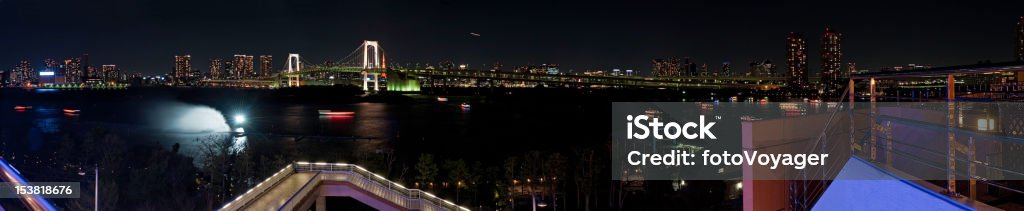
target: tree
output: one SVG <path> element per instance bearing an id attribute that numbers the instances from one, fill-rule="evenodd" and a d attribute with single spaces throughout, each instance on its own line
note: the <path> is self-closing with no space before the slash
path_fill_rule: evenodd
<path id="1" fill-rule="evenodd" d="M 437 164 L 433 161 L 434 159 L 433 155 L 429 154 L 421 154 L 418 162 L 415 167 L 418 173 L 418 174 L 415 178 L 419 183 L 424 185 L 431 184 L 435 179 L 438 173 L 438 169 Z"/>
<path id="2" fill-rule="evenodd" d="M 596 175 L 596 168 L 594 160 L 594 151 L 591 149 L 584 149 L 575 152 L 578 159 L 576 164 L 576 168 L 574 172 L 574 181 L 576 182 L 577 190 L 577 204 L 581 201 L 579 196 L 583 196 L 583 204 L 584 210 L 589 211 L 590 199 L 591 195 L 594 190 L 594 178 Z"/>
<path id="3" fill-rule="evenodd" d="M 564 180 L 565 174 L 565 170 L 566 166 L 565 157 L 558 153 L 554 153 L 549 155 L 545 160 L 545 174 L 548 178 L 548 184 L 552 199 L 553 210 L 557 210 L 558 205 L 557 192 L 557 188 L 560 181 Z"/>
<path id="4" fill-rule="evenodd" d="M 507 196 L 507 201 L 512 203 L 510 203 L 512 210 L 515 210 L 515 204 L 513 200 L 514 198 L 515 186 L 517 185 L 516 178 L 517 171 L 518 167 L 518 159 L 514 156 L 509 156 L 504 162 L 503 168 L 504 170 L 504 182 L 507 182 L 507 184 L 511 184 L 507 190 L 505 195 Z"/>
<path id="5" fill-rule="evenodd" d="M 459 203 L 460 191 L 465 181 L 469 179 L 469 170 L 466 165 L 464 160 L 460 159 L 455 161 L 449 160 L 444 161 L 444 168 L 447 170 L 450 181 L 455 184 L 456 194 L 456 203 Z"/>
<path id="6" fill-rule="evenodd" d="M 521 164 L 521 169 L 520 174 L 527 179 L 527 184 L 530 189 L 529 195 L 533 196 L 534 192 L 534 184 L 538 183 L 537 179 L 542 175 L 543 162 L 541 158 L 540 152 L 535 150 L 526 152 L 523 157 L 523 161 Z"/>

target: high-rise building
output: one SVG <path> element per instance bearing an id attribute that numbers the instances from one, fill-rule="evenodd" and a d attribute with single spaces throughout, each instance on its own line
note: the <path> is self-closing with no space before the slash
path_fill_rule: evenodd
<path id="1" fill-rule="evenodd" d="M 84 53 L 81 58 L 81 67 L 82 77 L 81 81 L 84 82 L 88 81 L 89 78 L 93 76 L 94 73 L 90 72 L 90 68 L 92 67 L 89 61 L 89 54 L 85 53 Z"/>
<path id="2" fill-rule="evenodd" d="M 224 79 L 224 67 L 221 59 L 219 58 L 214 58 L 210 59 L 210 65 L 209 69 L 210 75 L 212 79 Z"/>
<path id="3" fill-rule="evenodd" d="M 698 70 L 697 65 L 696 63 L 691 61 L 692 60 L 688 57 L 684 57 L 680 70 L 681 71 L 680 76 L 696 76 Z"/>
<path id="4" fill-rule="evenodd" d="M 0 87 L 5 87 L 8 85 L 9 81 L 9 75 L 8 75 L 10 71 L 0 70 Z"/>
<path id="5" fill-rule="evenodd" d="M 821 82 L 824 93 L 830 95 L 834 95 L 842 91 L 842 85 L 844 84 L 841 80 L 841 60 L 842 56 L 841 47 L 841 33 L 834 31 L 827 27 L 826 28 L 822 40 L 822 63 Z"/>
<path id="6" fill-rule="evenodd" d="M 120 80 L 120 71 L 117 66 L 118 65 L 111 64 L 107 64 L 101 66 L 102 80 L 105 82 L 119 82 Z"/>
<path id="7" fill-rule="evenodd" d="M 191 83 L 190 76 L 191 78 L 191 56 L 188 54 L 184 55 L 175 55 L 175 63 L 173 73 L 171 74 L 174 78 L 173 79 L 173 83 L 177 85 L 186 85 Z"/>
<path id="8" fill-rule="evenodd" d="M 1024 61 L 1024 16 L 1021 16 L 1018 21 L 1017 23 L 1016 34 L 1016 60 L 1019 61 Z"/>
<path id="9" fill-rule="evenodd" d="M 659 77 L 676 77 L 680 76 L 681 72 L 681 64 L 679 59 L 675 58 L 670 58 L 668 59 L 656 59 L 652 60 L 653 65 L 652 72 L 653 75 Z"/>
<path id="10" fill-rule="evenodd" d="M 58 72 L 59 64 L 57 61 L 51 58 L 48 58 L 43 60 L 45 71 L 47 71 Z"/>
<path id="11" fill-rule="evenodd" d="M 13 73 L 12 81 L 16 82 L 17 84 L 36 83 L 37 76 L 31 65 L 31 62 L 27 60 L 21 60 L 14 70 Z"/>
<path id="12" fill-rule="evenodd" d="M 262 55 L 258 58 L 260 58 L 260 68 L 259 77 L 269 77 L 271 74 L 273 66 L 272 65 L 272 56 L 270 55 Z"/>
<path id="13" fill-rule="evenodd" d="M 807 49 L 806 42 L 801 34 L 792 32 L 791 31 L 787 37 L 786 53 L 787 63 L 788 84 L 795 88 L 806 88 L 808 84 L 808 70 Z"/>
<path id="14" fill-rule="evenodd" d="M 63 76 L 66 83 L 77 84 L 81 84 L 83 76 L 82 73 L 83 67 L 82 69 L 81 57 L 75 57 L 64 60 L 64 63 L 62 67 Z"/>
<path id="15" fill-rule="evenodd" d="M 234 77 L 238 79 L 246 79 L 251 78 L 255 75 L 253 65 L 254 67 L 253 60 L 253 56 L 236 54 L 234 55 L 233 66 L 234 70 L 231 71 L 235 74 Z"/>
<path id="16" fill-rule="evenodd" d="M 87 68 L 87 72 L 91 74 L 90 75 L 87 79 L 86 82 L 89 83 L 95 82 L 102 81 L 102 74 L 100 73 L 100 69 L 95 67 L 96 66 L 88 66 Z"/>

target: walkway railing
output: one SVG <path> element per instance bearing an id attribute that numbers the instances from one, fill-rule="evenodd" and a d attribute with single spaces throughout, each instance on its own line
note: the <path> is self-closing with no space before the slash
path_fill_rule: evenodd
<path id="1" fill-rule="evenodd" d="M 239 210 L 263 195 L 266 192 L 276 185 L 283 179 L 295 172 L 292 164 L 290 164 L 282 169 L 247 191 L 222 207 L 218 210 Z"/>
<path id="2" fill-rule="evenodd" d="M 457 205 L 450 201 L 442 199 L 422 190 L 407 188 L 384 177 L 375 173 L 371 172 L 360 166 L 352 164 L 336 163 L 318 163 L 298 162 L 294 164 L 296 172 L 321 172 L 318 176 L 314 177 L 315 181 L 310 184 L 315 184 L 320 181 L 347 182 L 360 189 L 370 193 L 393 204 L 412 210 L 421 210 L 426 211 L 439 210 L 468 211 L 469 209 Z M 284 205 L 282 210 L 289 210 L 294 207 L 298 206 L 296 199 Z M 298 195 L 305 191 L 310 191 L 304 189 L 314 189 L 317 187 L 309 186 L 299 191 Z"/>
<path id="3" fill-rule="evenodd" d="M 336 163 L 319 163 L 297 162 L 288 166 L 224 206 L 220 210 L 240 210 L 250 208 L 248 206 L 273 188 L 282 180 L 296 173 L 309 172 L 318 173 L 312 177 L 283 204 L 276 210 L 293 210 L 303 205 L 303 197 L 309 197 L 323 182 L 342 182 L 350 184 L 355 188 L 384 200 L 391 204 L 410 210 L 437 211 L 468 211 L 468 209 L 424 191 L 416 189 L 409 189 L 378 174 L 371 172 L 360 166 L 352 164 Z"/>

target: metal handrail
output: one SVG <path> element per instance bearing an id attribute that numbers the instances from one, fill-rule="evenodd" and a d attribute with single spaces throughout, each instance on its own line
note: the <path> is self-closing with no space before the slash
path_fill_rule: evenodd
<path id="1" fill-rule="evenodd" d="M 285 210 L 293 210 L 299 204 L 292 203 L 293 201 L 295 202 L 296 197 L 303 196 L 307 195 L 310 192 L 316 187 L 321 180 L 320 175 L 323 172 L 317 172 L 314 176 L 309 179 L 306 183 L 281 206 L 277 209 L 278 211 Z"/>
<path id="2" fill-rule="evenodd" d="M 247 206 L 265 193 L 270 188 L 276 186 L 278 182 L 295 172 L 293 165 L 289 164 L 270 177 L 269 177 L 233 200 L 217 210 L 238 210 Z"/>
<path id="3" fill-rule="evenodd" d="M 796 209 L 805 210 L 810 209 L 810 203 L 814 201 L 824 190 L 827 186 L 823 181 L 813 184 L 814 188 L 810 186 L 812 185 L 808 180 L 808 171 L 800 171 L 795 179 L 800 179 L 798 183 L 794 181 L 790 183 L 791 208 Z M 814 141 L 809 150 L 815 151 L 827 137 L 835 119 L 839 111 L 845 108 L 849 110 L 854 102 L 849 102 L 850 106 L 845 106 L 841 103 L 830 113 L 826 123 L 822 130 Z M 830 173 L 835 172 L 834 169 L 822 169 L 821 172 L 815 171 L 812 173 L 816 173 L 812 179 L 818 177 L 824 178 Z M 840 95 L 840 99 L 844 99 L 852 92 L 853 88 L 848 86 Z M 800 197 L 794 197 L 800 187 L 803 191 L 799 191 Z M 826 150 L 826 146 L 821 146 L 822 151 Z"/>
<path id="4" fill-rule="evenodd" d="M 409 209 L 429 211 L 436 210 L 445 210 L 468 211 L 470 209 L 457 205 L 450 201 L 442 199 L 430 193 L 417 189 L 409 189 L 395 182 L 391 181 L 360 166 L 352 164 L 336 163 L 320 163 L 296 162 L 287 166 L 257 185 L 223 206 L 219 210 L 241 210 L 249 205 L 285 178 L 297 172 L 318 172 L 312 177 L 284 204 L 278 210 L 286 210 L 296 207 L 301 200 L 293 200 L 297 197 L 306 195 L 318 184 L 323 181 L 346 181 L 358 187 L 375 194 L 379 197 Z"/>
<path id="5" fill-rule="evenodd" d="M 345 178 L 341 178 L 342 181 L 347 181 L 360 188 L 376 194 L 380 197 L 399 205 L 421 210 L 450 210 L 467 211 L 470 209 L 457 205 L 450 201 L 442 199 L 428 192 L 416 189 L 410 189 L 357 165 L 340 163 L 321 163 L 295 162 L 295 171 L 300 172 L 307 172 L 312 171 L 326 173 L 318 176 L 321 177 L 327 177 L 339 173 L 353 176 L 356 180 L 352 180 L 353 177 Z M 398 194 L 398 196 L 390 195 L 391 193 Z M 323 181 L 327 178 L 321 178 Z"/>

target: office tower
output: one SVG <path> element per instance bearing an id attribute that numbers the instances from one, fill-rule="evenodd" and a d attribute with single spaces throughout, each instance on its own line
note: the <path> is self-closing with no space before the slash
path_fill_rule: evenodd
<path id="1" fill-rule="evenodd" d="M 787 70 L 788 78 L 787 83 L 794 88 L 805 88 L 808 84 L 807 47 L 806 42 L 800 33 L 790 32 L 787 38 L 786 54 L 787 58 Z"/>
<path id="2" fill-rule="evenodd" d="M 45 71 L 50 71 L 55 72 L 55 73 L 59 71 L 59 63 L 55 60 L 51 58 L 48 58 L 43 60 Z"/>
<path id="3" fill-rule="evenodd" d="M 272 65 L 272 56 L 270 55 L 261 55 L 260 58 L 260 68 L 259 77 L 269 77 L 271 74 L 273 66 Z"/>
<path id="4" fill-rule="evenodd" d="M 211 78 L 214 79 L 224 79 L 224 67 L 221 59 L 219 58 L 214 58 L 210 59 L 210 65 L 209 69 Z"/>
<path id="5" fill-rule="evenodd" d="M 232 70 L 235 78 L 240 79 L 246 79 L 250 78 L 254 76 L 253 60 L 253 56 L 236 54 L 232 62 L 234 70 Z"/>
<path id="6" fill-rule="evenodd" d="M 35 78 L 37 78 L 35 72 L 32 67 L 30 61 L 26 60 L 21 60 L 18 64 L 14 69 L 12 76 L 12 81 L 18 84 L 35 83 Z"/>
<path id="7" fill-rule="evenodd" d="M 75 57 L 64 60 L 64 64 L 62 68 L 63 76 L 66 83 L 78 84 L 82 82 L 83 75 L 82 74 L 82 70 L 83 70 L 80 57 Z"/>
<path id="8" fill-rule="evenodd" d="M 829 95 L 834 95 L 842 91 L 841 70 L 841 59 L 842 55 L 841 50 L 841 34 L 826 27 L 825 32 L 822 38 L 822 66 L 821 79 L 824 92 Z"/>
<path id="9" fill-rule="evenodd" d="M 116 65 L 112 64 L 101 65 L 102 80 L 105 82 L 116 82 L 120 81 L 119 78 L 120 72 Z"/>
<path id="10" fill-rule="evenodd" d="M 190 64 L 191 56 L 187 54 L 185 55 L 175 55 L 175 62 L 174 69 L 172 74 L 174 84 L 179 85 L 183 85 L 190 84 L 191 62 Z"/>
<path id="11" fill-rule="evenodd" d="M 680 76 L 681 67 L 680 60 L 676 58 L 671 58 L 667 59 L 656 59 L 652 60 L 653 65 L 652 72 L 653 76 L 664 77 L 676 77 Z"/>
<path id="12" fill-rule="evenodd" d="M 90 65 L 89 60 L 89 54 L 85 53 L 84 53 L 81 58 L 80 63 L 82 64 L 80 65 L 81 71 L 81 77 L 80 81 L 82 82 L 86 82 L 91 75 L 92 73 L 89 72 Z"/>

